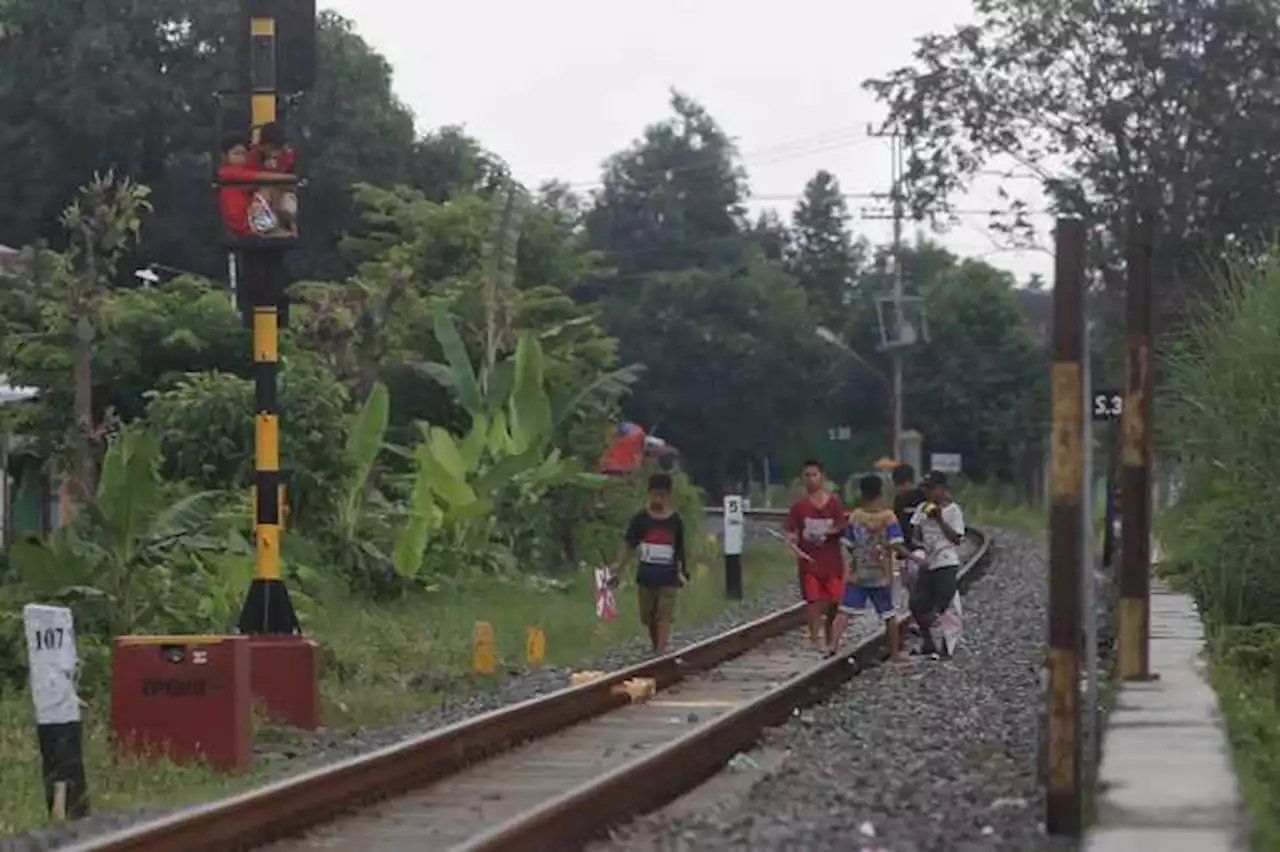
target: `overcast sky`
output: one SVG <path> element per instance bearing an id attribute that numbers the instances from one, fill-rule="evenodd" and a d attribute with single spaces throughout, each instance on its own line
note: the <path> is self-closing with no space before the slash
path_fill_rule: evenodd
<path id="1" fill-rule="evenodd" d="M 705 105 L 737 143 L 749 175 L 754 209 L 772 206 L 788 217 L 806 180 L 822 167 L 837 174 L 846 193 L 880 192 L 888 188 L 890 161 L 887 141 L 866 137 L 866 125 L 884 114 L 859 83 L 908 61 L 916 36 L 951 27 L 971 16 L 969 0 L 897 0 L 884 4 L 831 0 L 653 0 L 641 4 L 579 0 L 321 0 L 320 4 L 354 20 L 361 35 L 393 64 L 397 95 L 415 111 L 421 129 L 458 123 L 511 165 L 518 179 L 531 186 L 554 177 L 585 190 L 597 184 L 601 160 L 635 140 L 646 124 L 666 117 L 669 87 L 677 87 Z M 1036 271 L 1051 280 L 1052 261 L 1044 252 L 998 252 L 981 215 L 969 215 L 941 240 L 958 254 L 978 255 L 1024 279 Z M 996 207 L 994 182 L 978 186 L 962 206 L 972 211 Z M 890 238 L 888 222 L 854 220 L 854 230 L 880 242 Z M 1043 208 L 1029 181 L 1018 181 L 1007 187 Z M 855 214 L 873 201 L 850 199 Z"/>

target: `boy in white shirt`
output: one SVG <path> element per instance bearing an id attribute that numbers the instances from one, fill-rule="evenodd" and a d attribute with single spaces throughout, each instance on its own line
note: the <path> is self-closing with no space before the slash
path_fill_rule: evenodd
<path id="1" fill-rule="evenodd" d="M 948 608 L 957 591 L 958 573 L 961 562 L 958 547 L 966 532 L 962 509 L 949 495 L 945 473 L 930 471 L 921 482 L 926 501 L 916 508 L 910 523 L 919 530 L 928 566 L 920 571 L 912 595 L 911 610 L 923 638 L 920 654 L 939 659 L 939 652 L 933 635 L 936 622 Z"/>

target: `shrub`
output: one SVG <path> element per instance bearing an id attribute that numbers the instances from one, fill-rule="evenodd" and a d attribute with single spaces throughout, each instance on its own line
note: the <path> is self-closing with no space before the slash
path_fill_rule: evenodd
<path id="1" fill-rule="evenodd" d="M 1158 419 L 1162 450 L 1186 476 L 1182 499 L 1161 522 L 1161 536 L 1166 549 L 1178 557 L 1180 573 L 1199 599 L 1208 620 L 1216 626 L 1274 621 L 1280 611 L 1280 576 L 1269 562 L 1276 512 L 1271 500 L 1275 474 L 1280 468 L 1280 309 L 1280 256 L 1232 264 L 1211 307 L 1202 308 L 1189 329 L 1170 341 L 1164 364 L 1168 371 Z"/>

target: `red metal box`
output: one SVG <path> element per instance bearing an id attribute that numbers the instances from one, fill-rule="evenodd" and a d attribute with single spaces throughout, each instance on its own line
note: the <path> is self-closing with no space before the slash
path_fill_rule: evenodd
<path id="1" fill-rule="evenodd" d="M 243 636 L 117 636 L 113 647 L 111 715 L 117 752 L 169 757 L 175 761 L 206 760 L 212 768 L 222 771 L 247 770 L 252 758 L 252 732 L 249 641 Z"/>
<path id="2" fill-rule="evenodd" d="M 253 697 L 271 721 L 307 730 L 314 730 L 320 726 L 320 701 L 319 678 L 320 658 L 318 644 L 313 640 L 297 636 L 250 636 L 249 641 L 251 661 L 251 686 Z"/>

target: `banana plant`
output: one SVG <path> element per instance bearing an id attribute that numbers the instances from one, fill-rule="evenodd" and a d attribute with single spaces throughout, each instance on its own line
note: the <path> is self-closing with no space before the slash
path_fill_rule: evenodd
<path id="1" fill-rule="evenodd" d="M 92 610 L 100 626 L 117 635 L 152 625 L 181 609 L 172 603 L 188 589 L 190 577 L 183 578 L 175 568 L 186 556 L 250 551 L 241 536 L 219 535 L 214 529 L 211 503 L 218 492 L 201 492 L 176 499 L 160 478 L 161 453 L 158 440 L 139 426 L 127 426 L 109 442 L 93 502 L 85 503 L 70 524 L 60 527 L 47 542 L 15 542 L 9 555 L 24 585 L 37 596 L 48 599 L 78 602 Z"/>
<path id="2" fill-rule="evenodd" d="M 453 393 L 459 405 L 473 417 L 483 416 L 492 423 L 515 397 L 520 397 L 527 417 L 536 418 L 539 430 L 545 418 L 541 411 L 544 404 L 549 418 L 548 440 L 561 434 L 573 416 L 592 400 L 623 395 L 643 375 L 644 365 L 633 364 L 600 375 L 584 385 L 550 399 L 543 384 L 544 356 L 539 336 L 526 332 L 519 336 L 514 358 L 474 367 L 452 315 L 440 309 L 433 317 L 434 333 L 442 348 L 446 363 L 429 362 L 416 365 L 419 371 Z"/>
<path id="3" fill-rule="evenodd" d="M 471 418 L 469 430 L 459 438 L 439 426 L 420 424 L 422 439 L 412 453 L 415 466 L 411 518 L 396 538 L 394 562 L 401 576 L 416 575 L 433 531 L 449 531 L 465 541 L 475 542 L 482 537 L 492 545 L 494 507 L 498 500 L 536 502 L 550 489 L 579 477 L 590 477 L 575 459 L 566 458 L 552 444 L 557 418 L 545 386 L 542 345 L 533 333 L 519 336 L 514 358 L 499 366 L 510 368 L 508 383 L 504 368 L 501 381 L 481 381 L 473 368 L 449 316 L 437 314 L 437 333 L 450 365 L 437 365 L 436 373 L 447 378 Z"/>

